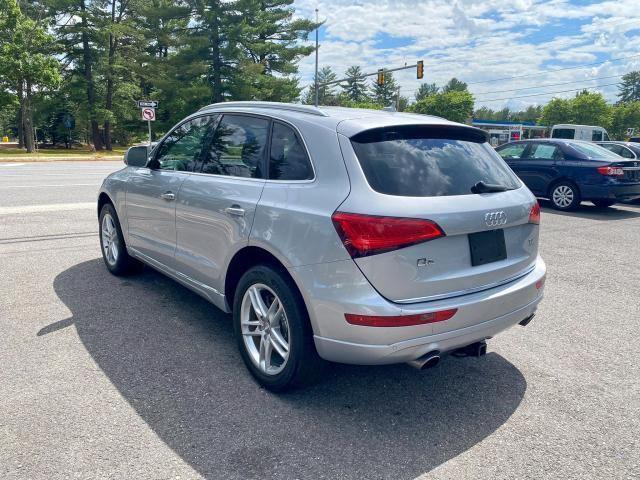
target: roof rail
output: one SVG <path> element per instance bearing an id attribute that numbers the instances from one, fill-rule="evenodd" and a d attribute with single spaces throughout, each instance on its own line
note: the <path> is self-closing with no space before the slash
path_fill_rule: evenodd
<path id="1" fill-rule="evenodd" d="M 309 105 L 261 101 L 231 101 L 212 104 L 202 107 L 199 111 L 219 108 L 232 107 L 259 108 L 283 110 L 309 114 L 319 116 L 329 116 L 324 112 L 316 107 Z"/>

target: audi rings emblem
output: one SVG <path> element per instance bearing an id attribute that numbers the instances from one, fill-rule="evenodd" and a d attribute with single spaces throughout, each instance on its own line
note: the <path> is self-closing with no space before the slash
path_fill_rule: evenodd
<path id="1" fill-rule="evenodd" d="M 486 225 L 490 227 L 495 227 L 507 224 L 507 217 L 504 211 L 496 211 L 494 212 L 490 212 L 486 213 L 484 217 Z"/>

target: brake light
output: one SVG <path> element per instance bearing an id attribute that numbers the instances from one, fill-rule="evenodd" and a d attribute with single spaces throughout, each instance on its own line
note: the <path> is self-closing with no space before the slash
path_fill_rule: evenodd
<path id="1" fill-rule="evenodd" d="M 530 211 L 528 223 L 539 225 L 540 224 L 541 214 L 540 206 L 538 202 L 536 201 L 532 207 Z"/>
<path id="2" fill-rule="evenodd" d="M 381 253 L 424 242 L 445 236 L 444 232 L 436 223 L 429 220 L 410 218 L 375 216 L 341 212 L 337 211 L 332 216 L 333 224 L 345 247 L 353 258 L 362 257 Z"/>
<path id="3" fill-rule="evenodd" d="M 456 314 L 458 309 L 453 309 L 419 314 L 392 316 L 378 316 L 351 314 L 345 314 L 345 318 L 348 323 L 354 325 L 376 327 L 402 327 L 419 325 L 440 322 L 448 320 Z"/>
<path id="4" fill-rule="evenodd" d="M 602 166 L 604 167 L 599 167 L 597 168 L 598 172 L 602 175 L 607 176 L 619 177 L 624 176 L 624 172 L 623 168 L 619 167 L 611 166 Z"/>

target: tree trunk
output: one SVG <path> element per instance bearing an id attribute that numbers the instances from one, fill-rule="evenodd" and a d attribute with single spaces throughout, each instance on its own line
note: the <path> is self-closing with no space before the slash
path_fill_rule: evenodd
<path id="1" fill-rule="evenodd" d="M 86 11 L 85 0 L 80 0 L 80 3 L 82 38 L 84 77 L 86 83 L 88 108 L 91 119 L 90 124 L 91 137 L 95 150 L 102 150 L 103 146 L 98 123 L 95 117 L 96 96 L 95 91 L 95 87 L 92 72 L 92 63 L 91 52 L 89 43 L 88 26 L 86 16 Z"/>
<path id="2" fill-rule="evenodd" d="M 115 62 L 115 57 L 117 45 L 117 41 L 112 32 L 109 32 L 109 39 L 108 62 L 107 76 L 105 109 L 112 114 L 114 87 L 114 71 L 113 67 Z M 112 149 L 111 126 L 110 119 L 106 119 L 104 123 L 104 133 L 105 149 L 111 151 Z M 115 16 L 116 0 L 112 0 L 111 5 L 111 17 L 112 27 L 115 23 Z"/>
<path id="3" fill-rule="evenodd" d="M 28 85 L 22 97 L 21 108 L 21 115 L 23 120 L 25 145 L 27 152 L 31 154 L 34 150 L 35 143 L 33 127 L 33 123 L 31 107 L 31 98 L 30 85 Z"/>
<path id="4" fill-rule="evenodd" d="M 18 127 L 17 125 L 18 147 L 23 149 L 25 145 L 24 142 L 24 126 L 22 110 L 23 100 L 23 90 L 21 82 L 17 88 L 17 94 L 19 102 L 20 107 L 18 111 Z"/>

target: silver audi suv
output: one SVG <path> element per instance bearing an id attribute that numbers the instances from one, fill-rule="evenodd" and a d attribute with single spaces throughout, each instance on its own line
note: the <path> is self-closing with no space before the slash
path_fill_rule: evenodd
<path id="1" fill-rule="evenodd" d="M 527 325 L 543 295 L 545 264 L 538 254 L 539 207 L 534 197 L 488 144 L 484 131 L 435 117 L 390 112 L 258 102 L 231 102 L 204 107 L 175 126 L 152 148 L 132 147 L 125 156 L 126 167 L 105 178 L 98 199 L 101 248 L 107 268 L 115 275 L 130 273 L 145 263 L 203 296 L 225 312 L 232 312 L 237 343 L 248 369 L 261 384 L 275 391 L 301 384 L 318 375 L 324 360 L 358 364 L 408 363 L 419 368 L 434 366 L 446 352 L 481 356 L 486 350 L 485 340 L 515 324 Z"/>

